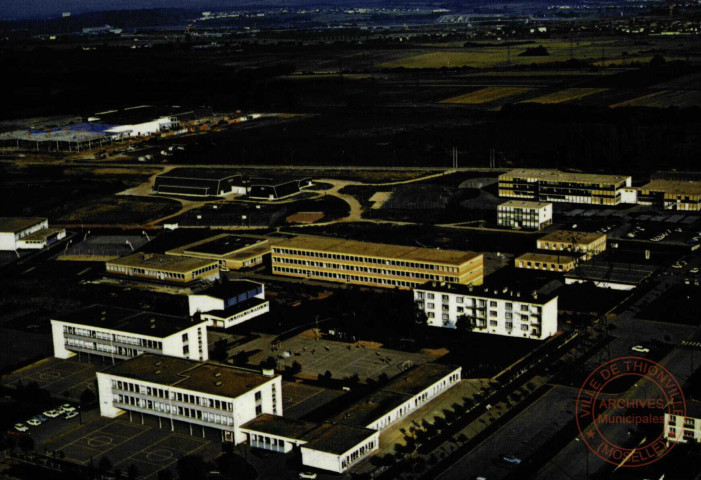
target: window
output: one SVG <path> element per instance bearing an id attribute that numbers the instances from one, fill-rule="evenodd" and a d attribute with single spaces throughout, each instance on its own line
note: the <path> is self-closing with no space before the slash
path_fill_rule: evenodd
<path id="1" fill-rule="evenodd" d="M 255 401 L 261 401 L 262 397 L 262 393 L 261 391 L 257 391 L 256 393 L 255 391 Z"/>
<path id="2" fill-rule="evenodd" d="M 429 293 L 428 292 L 427 297 L 429 300 L 433 300 L 435 297 L 433 293 Z"/>
<path id="3" fill-rule="evenodd" d="M 261 415 L 262 413 L 262 405 L 257 405 L 255 408 L 256 416 Z"/>

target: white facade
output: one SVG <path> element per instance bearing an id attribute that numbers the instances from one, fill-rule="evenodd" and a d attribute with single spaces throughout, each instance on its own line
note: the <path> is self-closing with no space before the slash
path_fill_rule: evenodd
<path id="1" fill-rule="evenodd" d="M 664 418 L 664 438 L 669 441 L 677 443 L 701 443 L 701 418 L 697 418 L 689 416 L 675 415 L 669 413 L 665 413 Z"/>
<path id="2" fill-rule="evenodd" d="M 48 220 L 45 218 L 19 219 L 8 218 L 6 219 L 0 219 L 0 250 L 5 251 L 14 251 L 24 247 L 20 246 L 22 239 L 42 229 L 48 228 Z M 16 229 L 13 225 L 17 225 Z"/>
<path id="3" fill-rule="evenodd" d="M 243 394 L 233 397 L 186 389 L 175 386 L 109 374 L 109 370 L 97 373 L 100 412 L 102 416 L 113 418 L 127 411 L 143 413 L 165 418 L 174 430 L 173 421 L 180 421 L 198 426 L 214 428 L 222 431 L 222 439 L 237 444 L 246 440 L 246 435 L 240 430 L 241 426 L 262 413 L 282 412 L 281 377 L 277 376 Z M 224 365 L 220 368 L 232 368 Z"/>
<path id="4" fill-rule="evenodd" d="M 339 473 L 343 473 L 355 464 L 379 448 L 379 431 L 374 434 L 349 450 L 340 454 L 322 451 L 317 449 L 311 448 L 304 445 L 301 448 L 302 461 L 303 465 L 311 467 Z"/>
<path id="5" fill-rule="evenodd" d="M 499 226 L 510 228 L 520 228 L 530 230 L 539 230 L 551 224 L 553 215 L 553 208 L 552 203 L 543 202 L 512 200 L 501 204 L 497 208 L 497 222 Z"/>
<path id="6" fill-rule="evenodd" d="M 128 125 L 120 125 L 106 131 L 106 133 L 117 138 L 128 137 L 146 136 L 162 132 L 168 130 L 180 129 L 180 123 L 177 117 L 169 117 L 165 116 L 151 121 L 138 124 Z"/>
<path id="7" fill-rule="evenodd" d="M 222 328 L 229 328 L 269 312 L 269 302 L 265 300 L 265 292 L 263 283 L 247 281 L 251 287 L 231 295 L 222 295 L 208 294 L 208 291 L 188 295 L 189 311 L 191 316 L 199 312 L 201 318 L 207 322 L 207 326 Z"/>
<path id="8" fill-rule="evenodd" d="M 484 333 L 541 340 L 554 335 L 557 331 L 557 297 L 544 300 L 532 295 L 528 296 L 513 292 L 496 291 L 488 288 L 474 287 L 475 288 L 448 285 L 437 287 L 426 285 L 414 289 L 414 299 L 418 307 L 426 313 L 428 325 L 446 328 L 457 328 L 458 318 L 463 317 L 470 323 L 472 332 Z"/>
<path id="9" fill-rule="evenodd" d="M 41 249 L 51 244 L 56 241 L 63 239 L 66 235 L 65 229 L 42 229 L 28 236 L 26 236 L 17 242 L 17 249 Z"/>
<path id="10" fill-rule="evenodd" d="M 208 360 L 208 350 L 207 331 L 204 323 L 198 323 L 165 337 L 155 336 L 133 333 L 112 329 L 74 323 L 51 319 L 54 357 L 65 359 L 72 357 L 79 353 L 94 354 L 121 360 L 129 358 L 145 353 L 151 353 L 196 360 Z"/>

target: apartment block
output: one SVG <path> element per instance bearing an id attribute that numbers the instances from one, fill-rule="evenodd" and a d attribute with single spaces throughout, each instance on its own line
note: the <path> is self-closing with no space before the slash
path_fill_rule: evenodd
<path id="1" fill-rule="evenodd" d="M 520 200 L 513 200 L 502 203 L 498 206 L 497 215 L 497 222 L 499 226 L 516 229 L 533 230 L 540 230 L 552 224 L 553 210 L 552 203 Z"/>

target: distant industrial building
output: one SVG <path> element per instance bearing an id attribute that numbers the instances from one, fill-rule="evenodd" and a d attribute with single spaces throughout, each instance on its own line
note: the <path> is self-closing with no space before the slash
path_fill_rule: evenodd
<path id="1" fill-rule="evenodd" d="M 157 176 L 153 188 L 154 192 L 161 194 L 168 194 L 203 197 L 212 196 L 222 196 L 232 194 L 244 195 L 246 191 L 240 175 L 230 170 L 220 169 L 177 168 Z"/>
<path id="2" fill-rule="evenodd" d="M 211 260 L 180 256 L 166 255 L 155 253 L 136 253 L 131 255 L 106 262 L 106 273 L 124 278 L 182 285 L 187 285 L 197 281 L 213 281 L 219 278 L 219 262 Z"/>
<path id="3" fill-rule="evenodd" d="M 100 412 L 102 416 L 113 418 L 125 412 L 154 415 L 174 428 L 174 421 L 180 421 L 202 428 L 202 436 L 206 435 L 205 426 L 219 430 L 222 440 L 237 444 L 246 440 L 246 436 L 241 430 L 242 425 L 263 414 L 283 415 L 282 384 L 280 375 L 265 376 L 258 372 L 215 363 L 201 362 L 159 355 L 144 354 L 112 366 L 97 373 Z"/>
<path id="4" fill-rule="evenodd" d="M 632 181 L 630 176 L 577 173 L 569 173 L 556 170 L 536 169 L 515 169 L 499 176 L 498 193 L 500 197 L 516 198 L 550 202 L 562 202 L 610 206 L 625 203 L 635 203 L 635 199 L 631 197 L 626 189 L 631 187 Z"/>
<path id="5" fill-rule="evenodd" d="M 483 279 L 483 255 L 471 252 L 402 246 L 304 235 L 291 238 L 272 246 L 272 270 L 274 274 L 386 288 L 398 287 L 407 289 L 421 285 L 430 280 L 469 284 L 481 284 Z"/>
<path id="6" fill-rule="evenodd" d="M 430 282 L 414 289 L 414 299 L 419 309 L 425 312 L 428 318 L 428 325 L 446 328 L 456 328 L 460 318 L 467 322 L 467 331 L 542 340 L 554 335 L 557 331 L 558 305 L 556 296 L 533 293 L 525 294 L 505 288 L 498 289 L 483 286 L 476 287 L 447 283 Z"/>
<path id="7" fill-rule="evenodd" d="M 189 308 L 190 315 L 195 315 L 198 311 L 201 319 L 207 322 L 207 326 L 222 328 L 229 328 L 269 312 L 269 302 L 265 300 L 263 284 L 247 280 L 225 282 L 214 286 L 206 290 L 188 296 Z"/>
<path id="8" fill-rule="evenodd" d="M 81 353 L 106 357 L 116 360 L 122 360 L 146 353 L 151 353 L 197 360 L 208 360 L 208 345 L 205 321 L 195 321 L 191 319 L 102 305 L 94 305 L 85 309 L 51 319 L 54 357 L 65 359 Z"/>
<path id="9" fill-rule="evenodd" d="M 530 252 L 520 256 L 515 259 L 514 264 L 515 268 L 520 268 L 547 271 L 561 273 L 568 272 L 574 269 L 578 262 L 579 258 L 568 254 L 549 254 Z"/>
<path id="10" fill-rule="evenodd" d="M 647 184 L 638 188 L 638 203 L 644 205 L 656 206 L 668 210 L 691 211 L 701 211 L 701 181 L 667 180 L 669 179 L 653 179 Z"/>
<path id="11" fill-rule="evenodd" d="M 211 260 L 217 260 L 222 271 L 250 268 L 262 264 L 265 256 L 270 254 L 271 246 L 275 239 L 257 236 L 222 234 L 186 245 L 166 252 L 167 255 L 183 256 Z"/>
<path id="12" fill-rule="evenodd" d="M 313 185 L 312 179 L 308 177 L 299 179 L 289 180 L 254 178 L 251 179 L 248 193 L 249 198 L 255 199 L 278 200 L 292 196 L 300 193 L 302 189 Z"/>
<path id="13" fill-rule="evenodd" d="M 48 219 L 39 217 L 0 217 L 0 251 L 13 251 L 25 249 L 41 249 L 59 240 L 64 238 L 66 234 L 65 229 L 48 228 Z"/>
<path id="14" fill-rule="evenodd" d="M 701 403 L 696 400 L 690 400 L 686 406 L 686 415 L 681 415 L 665 412 L 664 417 L 664 439 L 669 442 L 680 443 L 691 443 L 696 444 L 701 443 Z"/>
<path id="15" fill-rule="evenodd" d="M 517 200 L 510 200 L 499 205 L 497 209 L 497 222 L 499 226 L 516 229 L 535 230 L 540 230 L 552 224 L 553 208 L 552 203 L 544 202 Z"/>
<path id="16" fill-rule="evenodd" d="M 576 268 L 565 275 L 565 283 L 569 284 L 590 282 L 596 286 L 602 288 L 608 288 L 616 290 L 631 290 L 635 288 L 652 275 L 658 268 L 654 266 L 637 264 L 608 262 L 595 264 L 591 262 L 579 263 Z"/>
<path id="17" fill-rule="evenodd" d="M 604 234 L 590 232 L 558 230 L 542 237 L 537 240 L 537 248 L 540 250 L 557 251 L 561 251 L 569 253 L 573 255 L 579 255 L 582 260 L 588 260 L 606 250 L 606 244 L 607 236 Z"/>

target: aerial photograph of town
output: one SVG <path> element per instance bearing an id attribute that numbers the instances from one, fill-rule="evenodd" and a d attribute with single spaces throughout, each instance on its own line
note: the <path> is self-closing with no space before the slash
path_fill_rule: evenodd
<path id="1" fill-rule="evenodd" d="M 701 480 L 701 0 L 0 0 L 0 70 L 4 85 L 0 110 L 0 479 L 81 480 Z"/>

